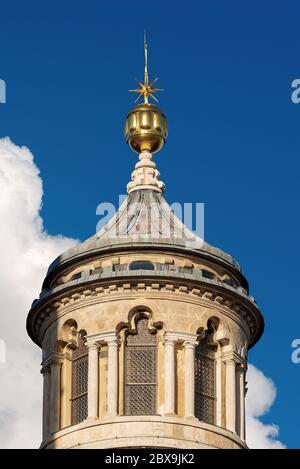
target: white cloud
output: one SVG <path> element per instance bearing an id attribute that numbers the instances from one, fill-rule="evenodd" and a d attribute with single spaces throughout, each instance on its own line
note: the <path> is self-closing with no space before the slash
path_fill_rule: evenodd
<path id="1" fill-rule="evenodd" d="M 277 439 L 279 434 L 279 429 L 277 425 L 263 423 L 259 418 L 266 414 L 270 409 L 274 402 L 276 397 L 276 389 L 272 380 L 264 375 L 262 371 L 259 370 L 250 363 L 247 374 L 248 386 L 248 390 L 246 398 L 246 437 L 249 448 L 262 449 L 260 448 L 276 449 L 285 448 L 285 445 Z"/>
<path id="2" fill-rule="evenodd" d="M 39 215 L 43 191 L 38 169 L 33 162 L 33 156 L 27 148 L 14 145 L 9 138 L 2 138 L 0 142 L 0 267 L 0 339 L 4 340 L 6 345 L 6 364 L 0 364 L 0 448 L 37 448 L 41 441 L 42 378 L 39 371 L 41 359 L 40 349 L 31 342 L 26 333 L 26 316 L 33 299 L 37 297 L 48 266 L 55 257 L 73 245 L 76 241 L 60 236 L 49 236 L 44 229 L 42 220 Z"/>
<path id="3" fill-rule="evenodd" d="M 8 138 L 0 139 L 0 266 L 0 339 L 5 341 L 7 349 L 7 363 L 0 365 L 0 448 L 37 448 L 41 441 L 42 403 L 42 378 L 39 372 L 41 357 L 40 351 L 27 336 L 25 325 L 27 313 L 33 299 L 37 297 L 48 266 L 55 257 L 73 245 L 77 241 L 60 236 L 49 236 L 44 229 L 40 211 L 43 191 L 38 169 L 33 162 L 33 156 L 27 148 L 16 146 Z M 265 377 L 262 372 L 250 365 L 248 373 L 247 416 L 247 440 L 250 448 L 280 448 L 285 446 L 277 440 L 278 428 L 274 425 L 265 425 L 258 418 L 266 413 L 273 403 L 276 395 L 275 387 L 271 380 Z"/>

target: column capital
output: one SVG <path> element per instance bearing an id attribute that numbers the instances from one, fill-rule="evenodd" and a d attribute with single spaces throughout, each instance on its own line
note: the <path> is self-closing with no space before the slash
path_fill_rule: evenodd
<path id="1" fill-rule="evenodd" d="M 61 366 L 63 362 L 64 356 L 64 354 L 59 352 L 53 352 L 47 356 L 43 361 L 41 365 L 42 365 L 42 369 L 41 372 L 48 367 L 50 367 L 53 365 Z"/>
<path id="2" fill-rule="evenodd" d="M 98 346 L 109 344 L 114 344 L 118 345 L 118 336 L 116 331 L 110 331 L 106 332 L 97 334 L 93 334 L 89 336 L 86 336 L 86 344 L 89 343 L 94 344 L 96 343 L 100 345 Z"/>
<path id="3" fill-rule="evenodd" d="M 172 334 L 170 335 L 169 333 L 165 333 L 163 339 L 163 343 L 166 347 L 166 345 L 170 345 L 175 346 L 175 344 L 178 340 L 177 341 L 177 337 L 174 337 L 176 336 Z"/>
<path id="4" fill-rule="evenodd" d="M 40 372 L 42 373 L 40 374 L 46 375 L 44 374 L 50 373 L 50 364 L 42 364 L 42 367 Z"/>
<path id="5" fill-rule="evenodd" d="M 193 340 L 189 339 L 183 342 L 183 345 L 185 349 L 193 349 L 194 351 L 195 347 L 200 343 L 196 340 Z"/>
<path id="6" fill-rule="evenodd" d="M 178 341 L 178 334 L 175 332 L 166 331 L 164 334 L 163 338 L 163 342 L 164 344 L 168 342 L 169 343 L 174 343 Z"/>
<path id="7" fill-rule="evenodd" d="M 118 337 L 111 337 L 106 340 L 106 342 L 109 347 L 112 346 L 118 347 L 119 346 L 119 342 Z"/>
<path id="8" fill-rule="evenodd" d="M 166 339 L 163 341 L 163 345 L 166 347 L 170 347 L 175 348 L 176 341 L 171 339 Z"/>
<path id="9" fill-rule="evenodd" d="M 85 347 L 86 346 L 88 350 L 97 350 L 97 352 L 100 348 L 100 344 L 96 341 L 86 341 L 85 343 Z"/>
<path id="10" fill-rule="evenodd" d="M 171 331 L 166 331 L 164 335 L 164 342 L 170 341 L 171 342 L 180 342 L 184 344 L 186 342 L 195 343 L 196 346 L 199 343 L 197 334 L 183 332 Z"/>
<path id="11" fill-rule="evenodd" d="M 227 353 L 223 355 L 223 362 L 226 364 L 233 363 L 236 365 L 246 364 L 245 360 L 236 352 L 232 351 L 233 352 L 227 352 Z"/>
<path id="12" fill-rule="evenodd" d="M 237 362 L 235 361 L 233 357 L 227 357 L 223 360 L 226 366 L 227 365 L 232 365 L 236 366 Z"/>

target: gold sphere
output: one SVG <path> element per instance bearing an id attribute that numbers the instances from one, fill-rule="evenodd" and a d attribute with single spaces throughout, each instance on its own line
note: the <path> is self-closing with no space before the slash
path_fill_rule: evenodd
<path id="1" fill-rule="evenodd" d="M 125 137 L 127 142 L 133 151 L 140 153 L 143 151 L 148 151 L 152 154 L 158 152 L 164 144 L 168 135 L 168 127 L 166 118 L 159 108 L 152 104 L 148 103 L 142 103 L 131 109 L 126 119 L 125 126 Z"/>

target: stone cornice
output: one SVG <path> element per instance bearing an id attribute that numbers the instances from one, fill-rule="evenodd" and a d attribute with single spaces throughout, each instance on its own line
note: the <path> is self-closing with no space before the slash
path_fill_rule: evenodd
<path id="1" fill-rule="evenodd" d="M 159 297 L 167 296 L 174 299 L 185 296 L 185 301 L 200 302 L 208 306 L 218 305 L 225 314 L 237 316 L 247 323 L 251 336 L 251 346 L 258 340 L 263 329 L 263 320 L 259 309 L 249 298 L 232 289 L 226 289 L 214 284 L 205 282 L 192 282 L 188 279 L 179 279 L 174 283 L 171 278 L 165 279 L 158 278 L 152 279 L 138 279 L 134 277 L 123 282 L 116 278 L 113 282 L 103 282 L 89 284 L 89 289 L 85 284 L 85 289 L 74 288 L 59 292 L 59 294 L 54 293 L 34 303 L 27 319 L 27 326 L 28 332 L 32 339 L 40 345 L 41 337 L 44 330 L 44 323 L 55 313 L 54 319 L 65 310 L 77 309 L 79 304 L 83 306 L 109 300 L 112 295 L 116 298 L 126 298 L 130 295 L 136 297 L 150 293 Z"/>
<path id="2" fill-rule="evenodd" d="M 202 282 L 202 283 L 215 285 L 232 291 L 236 291 L 241 295 L 246 297 L 253 301 L 252 297 L 248 295 L 243 287 L 234 287 L 217 279 L 209 279 L 203 276 L 200 269 L 194 269 L 192 273 L 186 272 L 182 272 L 178 266 L 172 266 L 172 269 L 166 270 L 154 270 L 150 272 L 149 270 L 125 270 L 115 271 L 112 266 L 104 267 L 101 273 L 89 274 L 88 271 L 84 271 L 81 278 L 74 280 L 70 280 L 60 285 L 58 285 L 48 290 L 43 290 L 38 301 L 43 299 L 53 293 L 58 293 L 67 289 L 76 287 L 78 288 L 85 285 L 89 285 L 94 282 L 104 281 L 118 280 L 122 281 L 122 279 L 138 277 L 141 278 L 148 277 L 162 279 L 166 279 L 170 278 L 172 281 L 181 279 L 185 280 L 189 280 L 192 282 Z"/>
<path id="3" fill-rule="evenodd" d="M 206 260 L 227 269 L 240 278 L 241 283 L 248 289 L 248 284 L 247 280 L 240 269 L 239 265 L 233 261 L 231 262 L 209 250 L 200 250 L 189 248 L 187 251 L 186 246 L 172 244 L 154 243 L 150 242 L 141 242 L 137 244 L 123 242 L 122 244 L 111 245 L 102 247 L 98 245 L 96 249 L 80 252 L 81 245 L 74 250 L 74 255 L 70 255 L 69 251 L 55 260 L 50 266 L 46 277 L 43 283 L 43 288 L 48 287 L 55 276 L 69 268 L 76 263 L 89 262 L 107 254 L 112 255 L 117 255 L 125 252 L 128 253 L 132 252 L 137 253 L 158 253 L 162 252 L 166 255 L 176 254 L 195 259 L 195 261 Z"/>

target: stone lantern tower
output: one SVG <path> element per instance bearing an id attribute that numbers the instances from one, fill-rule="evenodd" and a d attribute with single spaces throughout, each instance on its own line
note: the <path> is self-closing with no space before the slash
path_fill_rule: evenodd
<path id="1" fill-rule="evenodd" d="M 247 368 L 247 352 L 261 336 L 263 329 L 263 318 L 253 298 L 249 295 L 248 284 L 237 262 L 229 255 L 199 239 L 177 218 L 163 196 L 164 186 L 152 157 L 163 145 L 167 137 L 167 121 L 163 113 L 147 100 L 158 90 L 148 83 L 147 48 L 145 44 L 145 78 L 137 90 L 146 102 L 133 108 L 126 119 L 125 132 L 127 143 L 140 155 L 128 187 L 128 196 L 111 220 L 94 236 L 58 257 L 49 268 L 39 299 L 34 301 L 28 316 L 27 327 L 30 337 L 43 351 L 42 371 L 44 382 L 42 448 L 134 448 L 143 447 L 176 448 L 245 448 L 245 376 Z"/>

